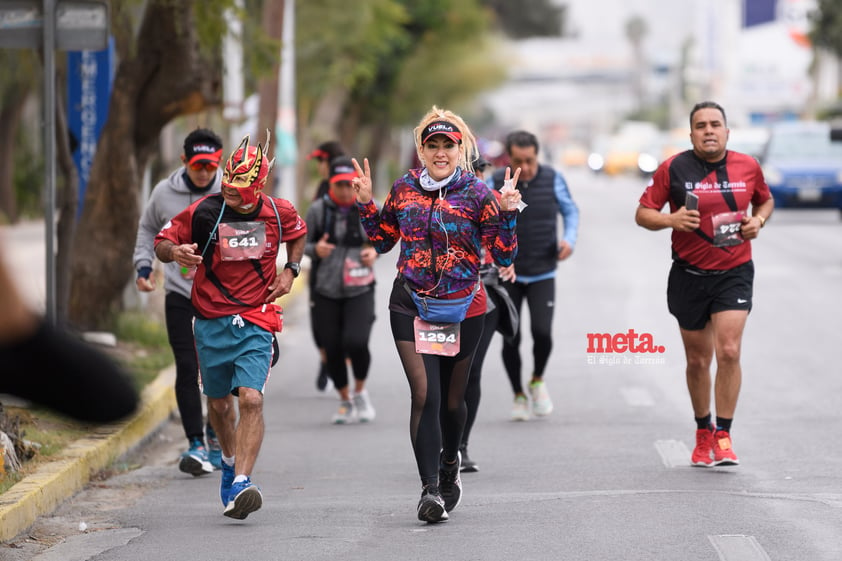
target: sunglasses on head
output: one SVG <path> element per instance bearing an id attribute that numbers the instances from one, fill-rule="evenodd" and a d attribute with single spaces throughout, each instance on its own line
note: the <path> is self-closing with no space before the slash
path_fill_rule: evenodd
<path id="1" fill-rule="evenodd" d="M 199 171 L 203 169 L 210 172 L 216 171 L 219 167 L 218 164 L 210 162 L 197 162 L 189 164 L 190 169 L 194 171 Z"/>

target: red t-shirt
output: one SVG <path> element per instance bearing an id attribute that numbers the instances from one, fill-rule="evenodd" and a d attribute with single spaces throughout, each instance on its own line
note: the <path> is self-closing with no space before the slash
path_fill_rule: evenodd
<path id="1" fill-rule="evenodd" d="M 193 284 L 191 299 L 198 316 L 208 319 L 243 313 L 262 306 L 269 293 L 268 288 L 277 275 L 276 262 L 280 244 L 306 235 L 306 224 L 288 200 L 274 198 L 277 214 L 265 194 L 255 211 L 245 216 L 226 206 L 221 194 L 206 197 L 194 203 L 173 218 L 156 236 L 155 245 L 166 238 L 176 244 L 194 243 L 198 245 L 197 253 L 204 252 L 203 261 L 197 269 Z M 257 236 L 247 235 L 248 241 L 255 237 L 264 243 L 255 245 L 235 244 L 226 239 L 226 231 L 240 227 L 255 231 Z M 261 255 L 257 258 L 234 259 L 241 257 L 229 248 L 239 245 L 243 251 L 253 251 L 259 246 Z"/>
<path id="2" fill-rule="evenodd" d="M 691 149 L 674 156 L 659 166 L 638 202 L 644 207 L 660 210 L 668 203 L 670 212 L 674 212 L 685 204 L 687 192 L 694 192 L 699 198 L 698 210 L 701 216 L 701 226 L 693 232 L 672 231 L 673 258 L 678 264 L 705 270 L 728 270 L 747 262 L 752 258 L 750 241 L 744 240 L 736 245 L 717 247 L 714 243 L 714 221 L 718 215 L 739 211 L 749 215 L 749 205 L 757 206 L 767 201 L 771 196 L 759 164 L 752 156 L 727 150 L 725 158 L 718 162 L 707 162 L 699 158 Z"/>

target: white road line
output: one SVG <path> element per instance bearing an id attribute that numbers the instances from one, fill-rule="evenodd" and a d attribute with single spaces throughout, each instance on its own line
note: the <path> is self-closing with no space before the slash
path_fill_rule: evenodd
<path id="1" fill-rule="evenodd" d="M 649 392 L 645 388 L 637 387 L 627 387 L 620 390 L 627 404 L 634 407 L 650 407 L 655 405 L 655 401 Z"/>
<path id="2" fill-rule="evenodd" d="M 691 453 L 683 442 L 675 440 L 657 440 L 654 444 L 656 449 L 660 455 L 663 463 L 668 468 L 689 466 Z"/>
<path id="3" fill-rule="evenodd" d="M 739 535 L 712 535 L 708 537 L 719 556 L 720 561 L 771 561 L 771 559 L 753 536 Z"/>

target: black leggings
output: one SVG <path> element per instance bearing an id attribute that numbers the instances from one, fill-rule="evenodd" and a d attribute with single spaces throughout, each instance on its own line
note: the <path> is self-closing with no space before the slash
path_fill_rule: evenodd
<path id="1" fill-rule="evenodd" d="M 316 295 L 315 286 L 316 272 L 315 268 L 311 268 L 308 277 L 309 305 L 311 334 L 314 343 L 320 351 L 323 349 L 323 344 L 320 338 L 319 330 L 317 324 L 315 314 L 315 304 L 314 300 Z"/>
<path id="2" fill-rule="evenodd" d="M 369 348 L 369 339 L 374 321 L 375 292 L 373 288 L 357 297 L 334 299 L 314 293 L 312 297 L 313 306 L 312 311 L 313 324 L 318 328 L 320 342 L 323 344 L 327 358 L 327 368 L 336 389 L 340 390 L 348 386 L 349 380 L 346 362 L 346 356 L 350 359 L 353 371 L 353 375 L 356 380 L 366 380 L 371 362 L 371 356 Z"/>
<path id="3" fill-rule="evenodd" d="M 190 299 L 168 291 L 165 300 L 166 323 L 170 345 L 174 355 L 176 371 L 175 395 L 185 434 L 188 439 L 195 438 L 204 439 L 204 426 L 201 393 L 199 387 L 199 372 L 193 332 L 193 310 Z"/>
<path id="4" fill-rule="evenodd" d="M 552 349 L 552 321 L 554 309 L 555 289 L 555 279 L 551 278 L 531 283 L 505 282 L 504 286 L 508 292 L 516 308 L 520 314 L 524 297 L 526 298 L 530 316 L 530 325 L 533 342 L 534 377 L 542 377 Z M 502 357 L 512 389 L 515 394 L 524 393 L 521 378 L 522 363 L 519 348 L 524 325 L 521 320 L 519 330 L 513 339 L 503 338 Z"/>
<path id="5" fill-rule="evenodd" d="M 476 418 L 481 396 L 481 374 L 483 362 L 495 332 L 499 317 L 499 308 L 495 309 L 484 315 L 483 332 L 476 350 L 470 369 L 469 378 L 465 394 L 465 400 L 467 408 L 466 420 L 461 443 L 467 447 L 471 430 Z"/>
<path id="6" fill-rule="evenodd" d="M 454 358 L 415 353 L 413 317 L 395 312 L 390 312 L 390 322 L 397 349 L 410 386 L 411 396 L 410 436 L 422 485 L 437 484 L 441 450 L 446 461 L 456 460 L 466 418 L 465 391 L 475 350 L 482 334 L 484 317 L 480 316 L 465 319 L 460 325 L 460 351 Z"/>

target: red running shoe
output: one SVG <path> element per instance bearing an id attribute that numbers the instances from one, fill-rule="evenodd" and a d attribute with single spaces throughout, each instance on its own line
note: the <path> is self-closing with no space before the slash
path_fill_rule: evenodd
<path id="1" fill-rule="evenodd" d="M 691 465 L 698 467 L 711 467 L 715 465 L 713 457 L 714 434 L 712 427 L 709 429 L 698 429 L 696 432 L 696 444 L 691 457 Z"/>
<path id="2" fill-rule="evenodd" d="M 739 465 L 739 460 L 733 450 L 730 435 L 727 431 L 719 430 L 713 436 L 714 465 L 718 466 Z"/>

